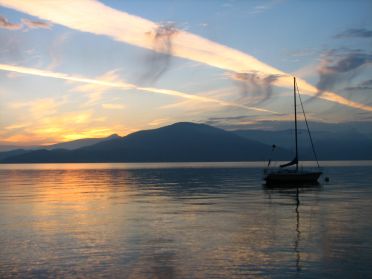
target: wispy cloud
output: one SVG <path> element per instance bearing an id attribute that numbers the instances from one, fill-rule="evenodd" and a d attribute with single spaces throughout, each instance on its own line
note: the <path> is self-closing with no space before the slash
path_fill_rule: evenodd
<path id="1" fill-rule="evenodd" d="M 32 2 L 16 0 L 0 0 L 2 5 L 60 24 L 73 29 L 96 34 L 108 36 L 116 40 L 155 51 L 165 53 L 169 52 L 169 47 L 159 47 L 154 42 L 154 35 L 158 34 L 159 30 L 163 30 L 162 26 L 146 19 L 113 9 L 99 2 L 87 0 L 69 2 L 68 4 L 62 2 L 46 1 L 38 0 Z M 219 44 L 185 31 L 177 30 L 173 28 L 171 32 L 172 36 L 164 36 L 164 32 L 160 32 L 160 37 L 162 42 L 172 45 L 172 55 L 196 61 L 216 67 L 232 71 L 239 72 L 259 71 L 265 74 L 284 73 L 260 61 L 249 55 L 223 45 Z"/>
<path id="2" fill-rule="evenodd" d="M 26 123 L 18 123 L 16 124 L 12 124 L 4 127 L 4 130 L 16 130 L 24 128 L 28 126 L 30 124 Z"/>
<path id="3" fill-rule="evenodd" d="M 339 39 L 348 38 L 372 38 L 372 30 L 369 30 L 364 28 L 360 28 L 358 29 L 349 29 L 342 32 L 336 35 L 335 38 Z"/>
<path id="4" fill-rule="evenodd" d="M 57 36 L 57 38 L 55 38 L 50 46 L 49 51 L 51 61 L 48 66 L 48 70 L 52 70 L 54 69 L 62 63 L 62 52 L 63 46 L 68 39 L 69 39 L 70 33 L 64 33 L 61 35 Z"/>
<path id="5" fill-rule="evenodd" d="M 93 79 L 74 76 L 63 73 L 55 72 L 50 71 L 18 66 L 4 64 L 0 64 L 0 70 L 19 73 L 52 78 L 83 83 L 90 84 L 97 86 L 102 86 L 120 89 L 122 90 L 135 89 L 145 92 L 165 95 L 187 99 L 190 99 L 202 102 L 209 102 L 217 104 L 221 106 L 227 106 L 236 107 L 247 110 L 252 110 L 262 112 L 267 112 L 276 113 L 266 109 L 252 106 L 248 106 L 235 103 L 202 96 L 194 95 L 179 91 L 175 90 L 155 88 L 153 87 L 142 87 L 132 84 L 121 81 L 109 81 L 97 79 Z"/>
<path id="6" fill-rule="evenodd" d="M 51 23 L 42 21 L 36 21 L 28 19 L 22 19 L 20 23 L 12 23 L 8 21 L 5 17 L 0 15 L 0 28 L 11 30 L 19 30 L 23 28 L 25 26 L 28 28 L 33 29 L 42 28 L 47 29 L 51 29 L 52 25 Z"/>
<path id="7" fill-rule="evenodd" d="M 11 0 L 0 0 L 0 4 L 37 17 L 77 30 L 110 37 L 118 41 L 123 42 L 162 53 L 169 51 L 162 48 L 158 49 L 154 48 L 153 37 L 154 32 L 159 29 L 159 25 L 149 20 L 120 11 L 109 7 L 97 1 L 86 0 L 67 2 L 37 0 L 33 1 Z M 279 75 L 282 77 L 276 81 L 274 85 L 283 87 L 292 88 L 292 79 L 290 75 L 263 62 L 250 55 L 223 45 L 217 43 L 185 31 L 179 30 L 171 36 L 172 55 L 192 60 L 215 67 L 238 73 L 256 73 L 263 76 L 274 75 Z M 372 110 L 371 107 L 351 101 L 333 92 L 325 92 L 319 97 L 325 100 L 360 109 Z M 298 79 L 298 85 L 303 93 L 312 96 L 318 94 L 318 89 L 304 80 Z M 175 95 L 170 90 L 161 90 L 157 93 Z M 147 92 L 149 88 L 141 88 Z"/>
<path id="8" fill-rule="evenodd" d="M 214 114 L 221 111 L 221 107 L 217 106 L 213 103 L 209 102 L 201 102 L 197 100 L 189 99 L 185 99 L 181 100 L 177 100 L 176 102 L 164 105 L 158 108 L 164 110 L 171 110 L 175 111 L 180 112 L 182 111 L 184 115 L 191 116 L 198 116 L 202 110 L 203 113 L 209 113 Z M 236 96 L 235 95 L 233 88 L 227 87 L 229 88 L 223 88 L 205 91 L 196 93 L 196 95 L 206 97 L 216 98 L 226 100 L 231 100 L 231 102 L 235 102 L 234 100 Z M 271 111 L 266 113 L 272 115 Z M 231 109 L 235 109 L 232 106 Z"/>
<path id="9" fill-rule="evenodd" d="M 163 125 L 167 123 L 170 123 L 168 122 L 172 119 L 164 118 L 158 118 L 160 119 L 155 119 L 148 123 L 149 126 L 158 126 Z"/>
<path id="10" fill-rule="evenodd" d="M 37 76 L 47 77 L 59 79 L 72 81 L 91 84 L 100 85 L 110 87 L 115 87 L 125 89 L 133 88 L 134 86 L 130 84 L 122 82 L 113 82 L 95 79 L 83 78 L 84 77 L 73 76 L 68 74 L 39 69 L 18 66 L 5 64 L 0 64 L 0 70 L 19 73 L 23 74 L 27 74 Z"/>
<path id="11" fill-rule="evenodd" d="M 102 137 L 115 133 L 121 132 L 126 132 L 124 128 L 112 122 L 108 128 L 105 119 L 94 117 L 94 110 L 85 110 L 79 109 L 78 111 L 64 112 L 59 109 L 60 102 L 49 98 L 27 102 L 10 104 L 10 109 L 22 111 L 27 111 L 27 119 L 24 118 L 16 119 L 2 130 L 0 134 L 0 140 L 8 142 L 17 142 L 24 145 L 37 144 L 50 144 L 63 141 L 73 140 L 81 138 Z"/>
<path id="12" fill-rule="evenodd" d="M 47 116 L 52 115 L 56 113 L 59 106 L 60 106 L 64 103 L 62 102 L 57 102 L 55 99 L 51 98 L 42 98 L 44 99 L 40 99 L 24 102 L 15 102 L 10 104 L 10 108 L 11 107 L 15 109 L 20 109 L 27 110 L 31 113 L 31 117 L 35 117 L 40 118 Z"/>
<path id="13" fill-rule="evenodd" d="M 249 14 L 253 14 L 252 15 L 264 13 L 266 11 L 271 9 L 276 5 L 283 1 L 277 0 L 271 0 L 273 1 L 269 1 L 265 3 L 263 2 L 265 1 L 260 1 L 260 4 L 255 6 L 250 12 L 249 10 Z"/>
<path id="14" fill-rule="evenodd" d="M 372 79 L 364 81 L 359 84 L 355 86 L 350 86 L 345 88 L 345 90 L 353 92 L 358 91 L 363 91 L 367 90 L 371 91 L 372 89 Z"/>
<path id="15" fill-rule="evenodd" d="M 214 126 L 221 127 L 221 128 L 234 129 L 244 126 L 244 127 L 257 124 L 260 121 L 254 120 L 255 117 L 243 115 L 239 115 L 237 116 L 227 116 L 211 117 L 205 120 L 204 123 Z"/>
<path id="16" fill-rule="evenodd" d="M 239 102 L 246 104 L 253 104 L 257 105 L 262 103 L 266 101 L 271 98 L 273 91 L 272 85 L 281 75 L 269 75 L 265 77 L 262 77 L 254 73 L 231 73 L 230 76 L 232 79 L 236 81 L 239 88 L 241 97 Z"/>
<path id="17" fill-rule="evenodd" d="M 28 28 L 33 29 L 40 28 L 47 29 L 51 29 L 52 25 L 50 22 L 38 21 L 36 21 L 28 19 L 22 19 L 22 23 L 28 27 Z"/>
<path id="18" fill-rule="evenodd" d="M 324 53 L 320 65 L 318 69 L 319 79 L 317 86 L 320 92 L 330 90 L 334 90 L 337 86 L 342 84 L 347 83 L 353 79 L 365 65 L 372 63 L 372 54 L 367 53 L 356 50 L 342 50 L 340 51 L 336 50 L 332 50 Z"/>
<path id="19" fill-rule="evenodd" d="M 11 30 L 17 30 L 22 28 L 22 24 L 18 23 L 12 23 L 8 21 L 5 17 L 1 16 L 0 17 L 0 28 Z"/>
<path id="20" fill-rule="evenodd" d="M 122 104 L 107 103 L 103 103 L 105 104 L 102 104 L 102 108 L 110 110 L 121 110 L 125 108 L 126 107 Z"/>
<path id="21" fill-rule="evenodd" d="M 158 80 L 168 69 L 170 65 L 172 55 L 173 47 L 173 37 L 179 32 L 173 23 L 165 23 L 158 26 L 158 28 L 148 33 L 148 34 L 152 39 L 153 46 L 152 48 L 154 51 L 149 54 L 146 58 L 145 71 L 140 78 L 140 82 L 143 83 L 151 84 Z"/>
<path id="22" fill-rule="evenodd" d="M 94 105 L 101 101 L 102 98 L 104 94 L 113 89 L 112 86 L 108 86 L 103 84 L 89 83 L 84 83 L 76 86 L 70 89 L 71 92 L 79 92 L 84 94 L 88 98 L 88 102 L 85 103 L 84 106 L 89 106 Z M 123 84 L 120 79 L 119 74 L 117 70 L 111 70 L 95 78 L 97 80 L 113 83 Z"/>
<path id="23" fill-rule="evenodd" d="M 226 116 L 210 117 L 203 121 L 204 123 L 215 126 L 223 128 L 228 130 L 247 129 L 273 130 L 277 130 L 292 128 L 293 123 L 294 115 L 290 114 L 283 114 L 275 117 L 275 119 L 266 116 L 254 115 L 249 116 L 245 115 Z M 316 122 L 325 123 L 327 122 L 323 119 L 319 118 L 316 115 L 308 114 L 306 118 L 311 119 L 312 123 Z M 286 128 L 283 128 L 283 123 L 287 123 Z M 303 121 L 302 119 L 298 121 Z"/>
<path id="24" fill-rule="evenodd" d="M 259 14 L 264 12 L 269 9 L 270 9 L 270 6 L 269 5 L 265 5 L 261 4 L 262 5 L 258 5 L 253 8 L 249 13 L 250 14 Z"/>

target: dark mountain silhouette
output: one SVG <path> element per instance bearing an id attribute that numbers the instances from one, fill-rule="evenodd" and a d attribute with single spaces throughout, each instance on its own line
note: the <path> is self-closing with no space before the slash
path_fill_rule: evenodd
<path id="1" fill-rule="evenodd" d="M 156 129 L 136 132 L 125 137 L 120 137 L 116 135 L 101 139 L 85 139 L 53 145 L 43 149 L 35 150 L 27 150 L 19 149 L 7 152 L 0 152 L 0 162 L 9 163 L 96 162 L 165 162 L 218 161 L 244 161 L 267 160 L 271 149 L 271 145 L 275 143 L 278 147 L 272 159 L 279 160 L 285 160 L 292 159 L 293 151 L 293 130 L 274 131 L 252 130 L 241 130 L 230 132 L 203 124 L 198 124 L 183 122 Z M 339 131 L 313 131 L 312 133 L 319 160 L 372 160 L 372 142 L 371 138 L 354 130 L 341 130 Z M 301 160 L 313 160 L 310 143 L 306 130 L 300 130 L 299 137 L 299 152 Z"/>
<path id="2" fill-rule="evenodd" d="M 22 150 L 23 150 L 25 154 L 27 152 L 31 150 L 48 149 L 46 150 L 61 149 L 74 150 L 82 147 L 92 145 L 100 142 L 117 138 L 121 137 L 116 134 L 114 134 L 107 137 L 101 138 L 89 138 L 81 139 L 65 142 L 50 145 L 44 146 L 21 146 L 4 144 L 0 144 L 0 154 L 7 151 Z"/>
<path id="3" fill-rule="evenodd" d="M 270 146 L 264 144 L 256 141 L 243 138 L 231 132 L 203 124 L 199 124 L 182 122 L 156 129 L 136 132 L 122 138 L 116 138 L 85 147 L 74 150 L 56 149 L 58 150 L 37 150 L 6 158 L 0 161 L 4 163 L 69 162 L 181 162 L 204 161 L 245 161 L 266 160 L 270 150 Z M 289 152 L 279 148 L 277 151 L 277 157 L 284 159 L 290 158 Z"/>
<path id="4" fill-rule="evenodd" d="M 312 131 L 312 136 L 317 154 L 319 160 L 372 160 L 372 139 L 366 135 L 351 129 L 335 131 Z M 242 137 L 268 144 L 274 144 L 285 149 L 293 150 L 294 146 L 294 130 L 271 131 L 257 130 L 237 130 L 233 132 Z M 302 160 L 313 160 L 314 158 L 312 153 L 310 139 L 306 130 L 299 130 L 299 155 Z"/>
<path id="5" fill-rule="evenodd" d="M 6 152 L 16 150 L 22 150 L 20 149 L 29 150 L 34 150 L 40 148 L 39 146 L 30 146 L 16 145 L 12 145 L 2 142 L 0 142 L 0 152 Z"/>
<path id="6" fill-rule="evenodd" d="M 5 158 L 14 156 L 22 154 L 29 152 L 28 150 L 20 149 L 15 149 L 15 150 L 0 152 L 0 160 L 5 159 Z"/>
<path id="7" fill-rule="evenodd" d="M 122 137 L 116 134 L 113 134 L 109 136 L 104 138 L 92 138 L 80 139 L 72 141 L 59 143 L 47 146 L 43 148 L 39 148 L 42 149 L 52 150 L 55 149 L 63 149 L 72 150 L 87 146 L 93 145 L 102 142 L 114 139 L 118 139 Z"/>
<path id="8" fill-rule="evenodd" d="M 351 139 L 343 139 L 342 137 L 334 140 L 324 140 L 318 139 L 316 143 L 316 148 L 319 160 L 372 160 L 372 141 L 367 139 L 357 139 L 359 138 Z M 304 152 L 305 158 L 310 158 L 311 149 L 309 148 Z"/>

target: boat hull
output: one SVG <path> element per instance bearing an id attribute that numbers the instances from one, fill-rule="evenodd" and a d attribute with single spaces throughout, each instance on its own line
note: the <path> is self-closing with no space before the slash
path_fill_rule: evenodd
<path id="1" fill-rule="evenodd" d="M 264 178 L 267 184 L 278 184 L 291 183 L 289 184 L 298 183 L 316 183 L 322 172 L 289 172 L 283 173 L 277 172 L 279 173 L 271 173 L 267 174 Z"/>

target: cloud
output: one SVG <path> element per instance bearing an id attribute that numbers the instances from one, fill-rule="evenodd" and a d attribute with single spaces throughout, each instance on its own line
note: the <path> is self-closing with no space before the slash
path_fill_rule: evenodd
<path id="1" fill-rule="evenodd" d="M 102 104 L 102 108 L 110 110 L 121 110 L 125 108 L 125 106 L 121 104 L 103 103 L 105 104 Z"/>
<path id="2" fill-rule="evenodd" d="M 73 112 L 61 112 L 55 113 L 58 105 L 50 99 L 42 99 L 33 101 L 21 103 L 14 103 L 10 106 L 23 112 L 26 108 L 30 113 L 27 113 L 27 120 L 19 119 L 6 127 L 1 135 L 1 140 L 9 142 L 16 142 L 28 145 L 32 143 L 37 144 L 50 144 L 63 141 L 94 137 L 103 137 L 123 130 L 122 127 L 111 123 L 110 127 L 100 118 L 95 118 L 92 110 L 80 110 Z"/>
<path id="3" fill-rule="evenodd" d="M 220 99 L 229 100 L 233 99 L 234 95 L 233 91 L 230 87 L 227 87 L 223 88 L 213 89 L 209 90 L 200 92 L 195 92 L 194 95 L 205 97 L 217 98 Z M 160 108 L 178 108 L 176 109 L 183 107 L 183 104 L 190 104 L 190 108 L 194 107 L 194 108 L 200 105 L 204 107 L 205 105 L 209 106 L 213 106 L 215 105 L 211 103 L 207 104 L 202 104 L 202 103 L 195 100 L 190 99 L 186 99 L 184 100 L 180 100 L 174 103 L 164 105 Z"/>
<path id="4" fill-rule="evenodd" d="M 22 19 L 22 23 L 28 27 L 28 28 L 33 29 L 39 28 L 48 29 L 52 29 L 50 28 L 54 25 L 50 24 L 52 23 L 40 21 L 35 21 L 28 19 Z"/>
<path id="5" fill-rule="evenodd" d="M 156 27 L 156 29 L 151 32 L 148 32 L 148 36 L 151 38 L 153 46 L 152 48 L 153 52 L 146 58 L 145 69 L 145 73 L 141 76 L 140 81 L 142 83 L 153 83 L 159 79 L 168 69 L 170 65 L 172 55 L 173 43 L 172 41 L 175 35 L 179 32 L 173 23 L 165 23 Z"/>
<path id="6" fill-rule="evenodd" d="M 364 28 L 359 28 L 361 29 L 349 29 L 336 35 L 335 38 L 339 39 L 348 38 L 371 38 L 372 36 L 372 30 L 368 30 Z"/>
<path id="7" fill-rule="evenodd" d="M 176 100 L 172 103 L 160 106 L 159 109 L 164 110 L 171 110 L 173 116 L 174 112 L 180 113 L 183 115 L 187 115 L 188 118 L 184 118 L 190 120 L 190 117 L 195 117 L 199 116 L 201 111 L 204 113 L 215 114 L 221 112 L 222 107 L 226 112 L 226 107 L 216 106 L 215 103 L 209 102 L 201 102 L 197 100 L 189 99 L 183 99 L 181 100 Z M 234 92 L 233 88 L 227 87 L 225 88 L 213 89 L 211 90 L 200 92 L 195 93 L 195 95 L 226 100 L 235 103 L 236 95 Z M 230 110 L 236 111 L 235 107 L 227 108 L 228 112 Z M 267 111 L 268 114 L 272 115 L 274 113 Z"/>
<path id="8" fill-rule="evenodd" d="M 113 82 L 102 80 L 85 78 L 77 76 L 73 76 L 68 74 L 39 69 L 19 66 L 12 65 L 6 64 L 0 64 L 0 70 L 25 74 L 37 76 L 54 78 L 59 79 L 83 83 L 99 85 L 116 88 L 127 89 L 134 88 L 134 85 L 122 82 Z"/>
<path id="9" fill-rule="evenodd" d="M 15 124 L 9 125 L 3 128 L 6 130 L 16 130 L 24 128 L 28 126 L 29 124 L 24 123 L 20 124 L 22 123 L 19 124 Z"/>
<path id="10" fill-rule="evenodd" d="M 251 11 L 247 12 L 252 15 L 260 14 L 265 12 L 271 9 L 280 2 L 282 2 L 279 0 L 274 0 L 266 3 L 262 3 L 262 2 L 258 5 L 256 5 Z"/>
<path id="11" fill-rule="evenodd" d="M 32 68 L 17 66 L 5 64 L 0 64 L 0 70 L 19 73 L 32 75 L 37 76 L 47 77 L 76 82 L 84 83 L 96 86 L 102 86 L 120 89 L 121 90 L 136 89 L 143 92 L 159 94 L 182 98 L 189 99 L 201 102 L 208 102 L 216 104 L 223 106 L 236 107 L 247 110 L 252 110 L 262 112 L 268 112 L 275 113 L 275 112 L 265 109 L 252 106 L 248 106 L 209 97 L 194 95 L 179 91 L 175 90 L 155 88 L 153 87 L 142 87 L 132 84 L 121 81 L 114 81 L 98 79 L 93 79 L 68 75 L 68 74 Z"/>
<path id="12" fill-rule="evenodd" d="M 97 138 L 106 137 L 111 134 L 115 134 L 117 130 L 110 128 L 102 127 L 98 127 L 96 128 L 87 128 L 80 130 L 82 129 L 77 130 L 77 129 L 69 131 L 69 132 L 63 135 L 63 139 L 64 141 L 68 141 L 75 140 L 83 138 Z"/>
<path id="13" fill-rule="evenodd" d="M 11 23 L 4 17 L 0 15 L 0 28 L 11 30 L 18 30 L 22 28 L 22 24 L 18 23 Z"/>
<path id="14" fill-rule="evenodd" d="M 16 0 L 0 0 L 1 4 L 7 7 L 15 9 L 79 31 L 88 32 L 98 35 L 108 36 L 118 41 L 134 45 L 140 47 L 165 53 L 169 52 L 169 48 L 165 47 L 154 48 L 154 37 L 148 34 L 162 34 L 160 37 L 163 42 L 167 42 L 167 36 L 172 33 L 172 55 L 192 60 L 220 68 L 237 72 L 248 72 L 252 70 L 270 74 L 279 73 L 284 74 L 281 71 L 260 61 L 249 55 L 228 47 L 211 41 L 188 32 L 179 30 L 175 33 L 171 27 L 171 33 L 168 28 L 143 18 L 126 13 L 109 7 L 97 1 L 86 0 L 69 2 L 69 6 L 62 2 L 36 0 L 32 2 Z"/>
<path id="15" fill-rule="evenodd" d="M 213 117 L 206 119 L 203 123 L 214 126 L 219 127 L 223 129 L 229 130 L 250 129 L 256 129 L 262 125 L 262 123 L 268 120 L 273 120 L 269 118 L 254 116 L 239 115 L 237 116 L 229 116 Z M 290 117 L 287 115 L 279 118 L 275 116 L 276 121 L 281 120 L 286 121 Z M 269 128 L 275 128 L 275 125 Z M 269 129 L 266 126 L 265 129 Z"/>
<path id="16" fill-rule="evenodd" d="M 253 123 L 257 123 L 257 122 L 252 116 L 244 115 L 238 115 L 234 116 L 224 116 L 214 117 L 210 117 L 204 122 L 207 124 L 216 126 L 233 125 L 242 125 L 242 123 L 246 124 Z"/>
<path id="17" fill-rule="evenodd" d="M 9 22 L 6 18 L 0 15 L 0 28 L 2 28 L 10 30 L 19 30 L 26 26 L 31 29 L 42 28 L 47 29 L 51 29 L 52 25 L 52 24 L 47 22 L 41 21 L 35 21 L 28 19 L 23 19 L 22 18 L 21 23 L 13 23 Z"/>
<path id="18" fill-rule="evenodd" d="M 149 20 L 120 11 L 116 10 L 97 1 L 85 0 L 69 2 L 67 6 L 63 1 L 50 1 L 36 0 L 32 1 L 14 0 L 0 0 L 0 4 L 13 9 L 77 30 L 110 37 L 115 40 L 151 50 L 162 52 L 167 52 L 167 48 L 154 49 L 154 45 L 153 38 L 148 34 L 162 26 Z M 232 48 L 225 46 L 188 32 L 179 30 L 172 38 L 172 55 L 191 60 L 211 66 L 238 73 L 256 73 L 263 76 L 272 75 L 279 75 L 283 76 L 275 81 L 275 85 L 288 88 L 292 88 L 293 84 L 293 79 L 290 75 L 263 62 L 248 54 Z M 371 107 L 349 100 L 333 92 L 325 92 L 320 95 L 316 95 L 319 91 L 316 87 L 301 79 L 297 79 L 297 83 L 302 93 L 311 96 L 317 96 L 322 99 L 344 105 L 360 109 L 371 110 Z M 160 94 L 173 94 L 172 92 L 161 90 Z"/>
<path id="19" fill-rule="evenodd" d="M 70 33 L 63 33 L 63 34 L 56 37 L 51 44 L 49 48 L 49 52 L 51 60 L 48 66 L 48 70 L 52 70 L 54 69 L 62 63 L 62 52 L 63 46 L 68 39 L 69 39 Z"/>
<path id="20" fill-rule="evenodd" d="M 112 86 L 108 86 L 104 84 L 88 83 L 83 83 L 70 89 L 70 91 L 84 93 L 88 98 L 88 102 L 85 103 L 84 106 L 89 106 L 94 105 L 98 102 L 101 101 L 103 95 L 108 92 L 108 91 L 113 90 Z M 125 84 L 120 81 L 118 70 L 111 70 L 97 77 L 96 80 L 99 80 L 107 82 L 122 84 L 124 85 Z"/>
<path id="21" fill-rule="evenodd" d="M 62 105 L 62 102 L 57 102 L 55 99 L 51 98 L 41 98 L 43 99 L 32 100 L 34 101 L 20 102 L 15 102 L 10 104 L 10 105 L 13 109 L 17 109 L 28 110 L 34 118 L 40 118 L 51 115 L 55 114 L 57 111 L 58 107 Z"/>
<path id="22" fill-rule="evenodd" d="M 254 73 L 231 73 L 230 76 L 233 80 L 237 81 L 237 84 L 240 90 L 241 97 L 239 103 L 249 104 L 253 104 L 257 105 L 262 103 L 268 100 L 272 95 L 273 90 L 272 85 L 281 75 L 270 75 L 263 77 Z"/>
<path id="23" fill-rule="evenodd" d="M 269 116 L 255 115 L 243 115 L 227 116 L 211 117 L 201 122 L 214 126 L 229 130 L 248 129 L 271 130 L 278 130 L 293 129 L 293 123 L 294 115 L 290 114 L 281 114 L 274 117 Z M 316 123 L 326 123 L 324 119 L 319 118 L 315 115 L 307 114 L 308 121 L 311 118 L 312 126 Z M 299 122 L 302 128 L 303 126 L 303 120 L 299 119 Z"/>
<path id="24" fill-rule="evenodd" d="M 334 51 L 329 51 L 323 54 L 322 60 L 318 69 L 319 79 L 317 87 L 321 94 L 323 91 L 335 89 L 340 84 L 349 82 L 358 74 L 362 67 L 368 64 L 372 63 L 372 55 L 358 51 L 353 51 L 341 52 L 333 50 Z"/>
<path id="25" fill-rule="evenodd" d="M 160 119 L 155 119 L 148 123 L 149 126 L 158 126 L 166 124 L 170 122 L 172 120 L 168 118 L 158 118 Z"/>
<path id="26" fill-rule="evenodd" d="M 345 90 L 353 92 L 353 91 L 357 91 L 372 90 L 372 79 L 368 80 L 367 80 L 363 82 L 362 82 L 356 86 L 354 86 L 346 87 Z"/>
<path id="27" fill-rule="evenodd" d="M 254 119 L 255 117 L 251 115 L 250 116 L 244 115 L 240 115 L 238 116 L 227 116 L 215 117 L 211 117 L 204 121 L 204 123 L 210 125 L 228 129 L 235 128 L 243 126 L 246 126 L 253 125 L 258 123 L 258 121 Z"/>

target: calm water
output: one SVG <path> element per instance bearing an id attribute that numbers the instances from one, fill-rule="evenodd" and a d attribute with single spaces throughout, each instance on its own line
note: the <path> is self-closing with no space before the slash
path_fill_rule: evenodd
<path id="1" fill-rule="evenodd" d="M 128 278 L 245 278 L 249 277 L 312 278 L 320 276 L 338 278 L 365 278 L 372 275 L 372 162 L 327 162 L 326 174 L 331 181 L 315 187 L 296 189 L 267 189 L 260 183 L 262 163 L 200 164 L 74 164 L 0 165 L 0 277 L 40 277 L 79 277 L 98 278 L 105 277 Z"/>

